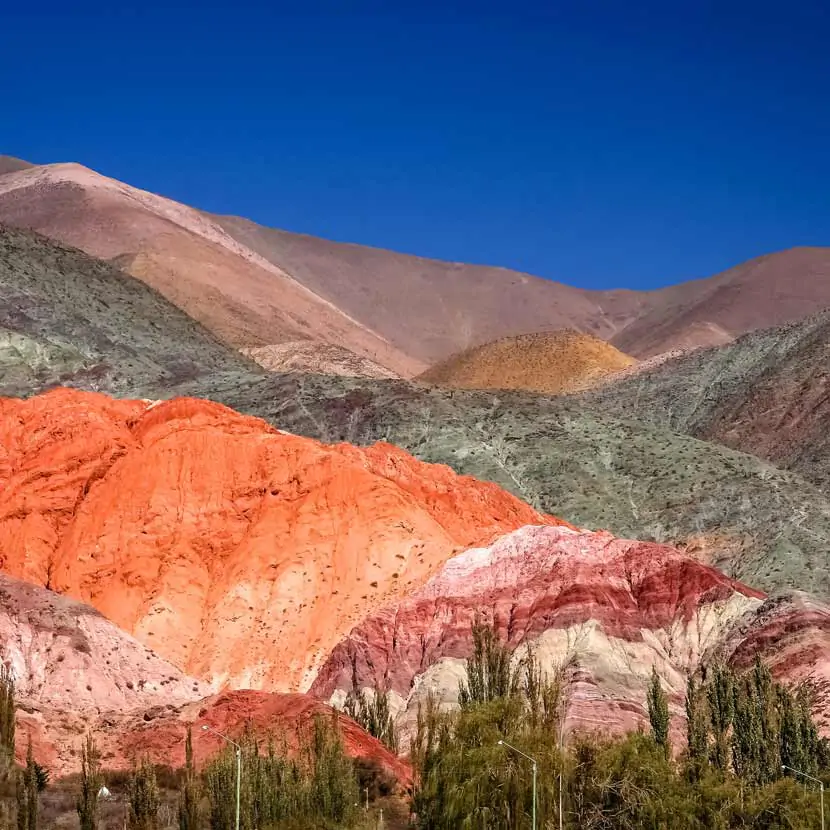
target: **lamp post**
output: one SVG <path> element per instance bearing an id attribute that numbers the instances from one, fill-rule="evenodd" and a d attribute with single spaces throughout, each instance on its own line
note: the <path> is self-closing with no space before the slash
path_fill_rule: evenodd
<path id="1" fill-rule="evenodd" d="M 821 826 L 822 830 L 825 830 L 824 798 L 824 785 L 821 780 L 804 772 L 786 765 L 782 765 L 782 770 L 787 770 L 806 779 L 810 780 L 819 784 L 820 788 L 821 810 Z"/>
<path id="2" fill-rule="evenodd" d="M 235 820 L 235 830 L 239 830 L 240 826 L 240 803 L 241 781 L 241 746 L 225 735 L 213 729 L 207 725 L 203 725 L 202 730 L 216 735 L 234 747 L 236 751 L 236 797 Z"/>
<path id="3" fill-rule="evenodd" d="M 531 762 L 532 766 L 532 830 L 536 830 L 536 813 L 537 791 L 537 761 L 533 758 L 515 747 L 502 740 L 498 740 L 498 744 L 518 754 Z"/>

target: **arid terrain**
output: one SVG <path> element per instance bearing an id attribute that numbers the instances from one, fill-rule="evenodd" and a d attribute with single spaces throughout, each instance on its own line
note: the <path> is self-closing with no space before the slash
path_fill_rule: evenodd
<path id="1" fill-rule="evenodd" d="M 717 275 L 653 291 L 589 291 L 502 268 L 449 263 L 268 228 L 238 217 L 211 215 L 71 163 L 34 165 L 4 156 L 0 163 L 0 223 L 30 229 L 114 263 L 154 288 L 226 342 L 236 347 L 263 348 L 299 341 L 340 347 L 385 370 L 409 378 L 461 351 L 506 337 L 569 328 L 609 341 L 622 352 L 640 359 L 678 348 L 691 349 L 725 343 L 749 331 L 795 321 L 830 304 L 830 248 L 798 248 L 757 258 Z"/>
<path id="2" fill-rule="evenodd" d="M 416 379 L 421 382 L 445 387 L 469 389 L 510 389 L 551 394 L 562 394 L 588 388 L 635 364 L 634 360 L 598 338 L 567 329 L 561 331 L 524 335 L 499 340 L 461 352 L 432 367 Z"/>
<path id="3" fill-rule="evenodd" d="M 687 738 L 690 682 L 716 665 L 798 693 L 821 735 L 830 736 L 830 443 L 830 248 L 799 248 L 760 257 L 719 275 L 649 292 L 584 290 L 499 268 L 447 263 L 269 229 L 236 217 L 214 216 L 71 164 L 34 165 L 0 156 L 0 658 L 17 685 L 16 760 L 24 764 L 30 739 L 39 763 L 57 777 L 77 772 L 81 742 L 93 731 L 108 767 L 125 771 L 139 755 L 176 770 L 187 763 L 186 736 L 192 726 L 197 764 L 212 765 L 225 744 L 211 729 L 255 742 L 254 759 L 278 736 L 288 758 L 321 722 L 332 724 L 349 758 L 401 807 L 424 762 L 408 742 L 423 734 L 425 711 L 457 712 L 478 655 L 482 619 L 517 669 L 534 663 L 561 683 L 560 737 L 635 734 L 653 724 L 653 677 L 665 695 L 671 743 L 660 763 L 680 763 Z M 372 719 L 359 706 L 381 699 L 390 711 Z"/>

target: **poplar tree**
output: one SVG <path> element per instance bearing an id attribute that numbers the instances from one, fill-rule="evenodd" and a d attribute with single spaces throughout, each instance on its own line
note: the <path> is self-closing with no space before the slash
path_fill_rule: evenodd
<path id="1" fill-rule="evenodd" d="M 733 683 L 733 708 L 732 761 L 734 772 L 739 778 L 752 783 L 761 783 L 761 770 L 762 714 L 752 677 L 747 675 Z"/>
<path id="2" fill-rule="evenodd" d="M 512 652 L 506 645 L 502 644 L 494 627 L 477 620 L 472 627 L 473 647 L 473 655 L 467 660 L 466 671 L 466 680 L 462 682 L 459 694 L 459 702 L 462 707 L 479 703 L 484 703 L 511 696 L 516 690 L 516 677 L 511 670 L 511 662 Z"/>
<path id="3" fill-rule="evenodd" d="M 186 755 L 182 791 L 180 798 L 178 814 L 180 830 L 197 830 L 200 826 L 200 805 L 201 791 L 193 757 L 192 734 L 192 727 L 188 725 L 185 745 Z"/>
<path id="4" fill-rule="evenodd" d="M 100 753 L 92 735 L 87 735 L 82 751 L 81 789 L 76 802 L 76 809 L 79 816 L 80 830 L 96 830 L 98 807 L 98 794 L 102 784 L 100 768 Z"/>
<path id="5" fill-rule="evenodd" d="M 658 746 L 662 748 L 664 754 L 667 759 L 670 753 L 669 734 L 670 721 L 667 696 L 663 690 L 660 678 L 653 665 L 650 684 L 647 694 L 647 703 L 649 719 L 654 739 Z"/>
<path id="6" fill-rule="evenodd" d="M 722 772 L 727 772 L 730 762 L 730 748 L 729 731 L 733 722 L 734 710 L 733 675 L 732 671 L 722 665 L 716 665 L 712 672 L 712 676 L 707 686 L 707 698 L 709 706 L 709 714 L 713 738 L 712 755 L 712 761 L 715 767 Z"/>
<path id="7" fill-rule="evenodd" d="M 25 768 L 18 773 L 17 786 L 17 822 L 18 830 L 37 830 L 39 805 L 38 801 L 39 783 L 38 767 L 33 756 L 31 737 L 28 742 L 26 764 Z"/>
<path id="8" fill-rule="evenodd" d="M 687 745 L 688 765 L 692 778 L 696 780 L 708 763 L 708 729 L 705 692 L 700 689 L 695 674 L 690 674 L 687 680 L 687 685 L 685 702 L 687 737 Z"/>
<path id="9" fill-rule="evenodd" d="M 390 707 L 389 690 L 375 687 L 370 696 L 359 689 L 357 675 L 356 664 L 353 659 L 352 666 L 352 685 L 344 703 L 343 710 L 345 714 L 360 725 L 363 729 L 386 745 L 389 749 L 397 753 L 399 745 L 398 737 Z"/>
<path id="10" fill-rule="evenodd" d="M 144 757 L 139 764 L 133 765 L 128 783 L 129 815 L 128 827 L 132 830 L 157 830 L 158 824 L 158 812 L 160 805 L 160 797 L 155 770 L 148 757 Z"/>
<path id="11" fill-rule="evenodd" d="M 14 763 L 16 706 L 15 691 L 15 683 L 11 670 L 5 665 L 0 665 L 0 754 L 3 765 L 7 768 Z"/>

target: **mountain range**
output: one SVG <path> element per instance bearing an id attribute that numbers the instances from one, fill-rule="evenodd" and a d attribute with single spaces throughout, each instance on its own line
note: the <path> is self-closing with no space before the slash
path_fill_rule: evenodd
<path id="1" fill-rule="evenodd" d="M 124 767 L 142 746 L 157 760 L 183 762 L 186 724 L 290 733 L 322 712 L 338 718 L 351 755 L 374 758 L 406 787 L 411 768 L 344 715 L 332 715 L 354 691 L 387 689 L 396 725 L 406 738 L 429 695 L 453 707 L 481 614 L 519 656 L 533 649 L 546 668 L 562 667 L 568 684 L 567 731 L 637 729 L 645 721 L 647 684 L 656 669 L 668 693 L 673 737 L 683 743 L 687 675 L 712 660 L 746 668 L 759 655 L 785 684 L 811 684 L 816 718 L 830 728 L 830 565 L 830 390 L 830 249 L 802 248 L 764 256 L 713 277 L 650 292 L 585 290 L 504 269 L 442 262 L 266 228 L 236 217 L 214 216 L 71 164 L 36 165 L 1 157 L 0 185 L 0 652 L 19 680 L 22 728 L 52 770 L 70 772 L 87 723 L 100 733 L 108 764 Z M 202 760 L 219 747 L 202 735 L 195 751 Z"/>
<path id="2" fill-rule="evenodd" d="M 76 164 L 31 165 L 3 156 L 0 163 L 0 223 L 36 231 L 102 259 L 108 259 L 154 288 L 226 342 L 236 347 L 257 348 L 294 343 L 321 342 L 350 351 L 403 377 L 411 377 L 457 352 L 503 337 L 569 327 L 604 339 L 638 359 L 676 349 L 721 344 L 749 331 L 794 321 L 830 304 L 830 248 L 801 248 L 761 257 L 715 276 L 653 291 L 591 291 L 501 268 L 448 263 L 271 229 L 237 217 L 215 216 L 114 180 Z"/>

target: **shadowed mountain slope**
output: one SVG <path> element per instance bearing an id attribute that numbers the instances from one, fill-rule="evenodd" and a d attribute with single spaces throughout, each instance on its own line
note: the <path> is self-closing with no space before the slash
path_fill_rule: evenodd
<path id="1" fill-rule="evenodd" d="M 586 405 L 726 445 L 768 459 L 778 466 L 795 471 L 819 486 L 825 493 L 830 492 L 830 310 L 788 326 L 751 333 L 727 345 L 684 355 L 586 393 L 582 400 Z"/>
<path id="2" fill-rule="evenodd" d="M 30 163 L 15 157 L 0 155 L 0 175 L 1 175 L 27 169 L 35 166 Z"/>
<path id="3" fill-rule="evenodd" d="M 212 334 L 145 284 L 102 261 L 95 260 L 80 251 L 63 247 L 37 234 L 0 226 L 0 395 L 28 395 L 57 384 L 105 390 L 118 394 L 141 395 L 213 373 L 230 372 L 247 377 L 261 370 L 256 365 L 218 341 Z"/>
<path id="4" fill-rule="evenodd" d="M 513 389 L 552 394 L 561 394 L 587 388 L 602 379 L 633 365 L 635 361 L 606 342 L 571 329 L 505 338 L 466 350 L 432 367 L 416 379 L 421 382 L 441 386 L 468 389 Z"/>

